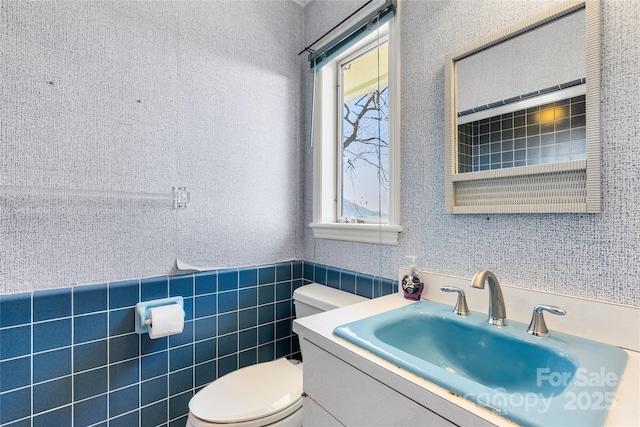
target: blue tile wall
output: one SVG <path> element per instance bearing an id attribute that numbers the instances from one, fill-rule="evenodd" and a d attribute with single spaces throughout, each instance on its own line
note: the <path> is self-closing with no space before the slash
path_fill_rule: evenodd
<path id="1" fill-rule="evenodd" d="M 292 332 L 292 321 L 295 314 L 291 297 L 295 288 L 313 281 L 370 298 L 392 293 L 394 281 L 304 261 L 292 261 L 250 268 L 229 269 L 178 276 L 148 278 L 0 296 L 0 426 L 170 426 L 185 425 L 189 399 L 206 384 L 225 374 L 242 367 L 283 357 L 300 358 L 298 339 Z M 184 298 L 185 326 L 183 333 L 155 340 L 134 333 L 134 307 L 137 302 L 180 295 Z"/>
<path id="2" fill-rule="evenodd" d="M 397 280 L 393 280 L 389 279 L 337 268 L 312 262 L 304 261 L 302 265 L 303 270 L 301 274 L 304 284 L 315 282 L 368 298 L 375 298 L 393 293 L 398 284 Z"/>

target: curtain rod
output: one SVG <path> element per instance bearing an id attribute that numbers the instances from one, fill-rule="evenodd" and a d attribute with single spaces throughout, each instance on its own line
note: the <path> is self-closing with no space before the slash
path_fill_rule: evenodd
<path id="1" fill-rule="evenodd" d="M 314 51 L 310 48 L 317 43 L 337 28 L 364 8 L 370 4 L 374 0 L 369 0 L 359 8 L 352 13 L 337 24 L 309 45 L 302 50 L 298 55 L 298 56 L 304 53 L 304 52 L 308 52 L 312 53 Z"/>

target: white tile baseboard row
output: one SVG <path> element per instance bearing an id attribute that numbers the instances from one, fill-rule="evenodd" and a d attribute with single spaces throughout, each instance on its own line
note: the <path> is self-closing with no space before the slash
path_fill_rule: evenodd
<path id="1" fill-rule="evenodd" d="M 535 305 L 542 304 L 557 306 L 567 311 L 567 316 L 556 316 L 546 313 L 545 320 L 551 334 L 555 330 L 601 342 L 638 352 L 640 351 L 640 308 L 629 306 L 522 288 L 513 285 L 500 283 L 507 312 L 507 319 L 509 319 L 529 324 Z M 483 289 L 471 289 L 471 278 L 443 275 L 418 269 L 419 276 L 425 285 L 421 298 L 455 306 L 456 294 L 442 292 L 439 287 L 450 286 L 461 288 L 465 293 L 470 310 L 488 314 L 489 296 L 488 286 Z M 398 284 L 402 279 L 408 268 L 400 268 Z M 404 295 L 400 291 L 398 296 Z"/>

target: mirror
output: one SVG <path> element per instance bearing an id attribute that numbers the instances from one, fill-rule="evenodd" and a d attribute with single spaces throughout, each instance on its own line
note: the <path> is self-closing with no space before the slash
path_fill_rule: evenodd
<path id="1" fill-rule="evenodd" d="M 446 181 L 447 213 L 513 213 L 600 212 L 599 92 L 600 84 L 600 33 L 599 2 L 589 0 L 568 2 L 507 28 L 448 55 L 445 64 L 446 86 Z"/>

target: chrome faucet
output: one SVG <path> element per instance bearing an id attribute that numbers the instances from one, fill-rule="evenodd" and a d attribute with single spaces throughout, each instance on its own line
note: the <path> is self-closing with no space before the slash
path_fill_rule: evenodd
<path id="1" fill-rule="evenodd" d="M 497 326 L 507 326 L 506 311 L 503 297 L 498 280 L 492 272 L 488 270 L 481 270 L 474 275 L 471 285 L 473 288 L 484 289 L 486 280 L 488 282 L 490 295 L 488 321 L 491 324 Z"/>
<path id="2" fill-rule="evenodd" d="M 469 316 L 470 312 L 467 304 L 465 295 L 463 290 L 459 288 L 455 287 L 441 287 L 440 290 L 446 292 L 453 292 L 458 294 L 457 302 L 453 310 L 454 313 L 461 316 Z"/>
<path id="3" fill-rule="evenodd" d="M 558 315 L 565 315 L 568 313 L 563 309 L 558 307 L 546 305 L 536 305 L 534 309 L 533 315 L 530 323 L 527 330 L 527 333 L 536 336 L 548 337 L 550 334 L 545 322 L 543 314 L 543 311 L 547 311 L 553 314 Z"/>

